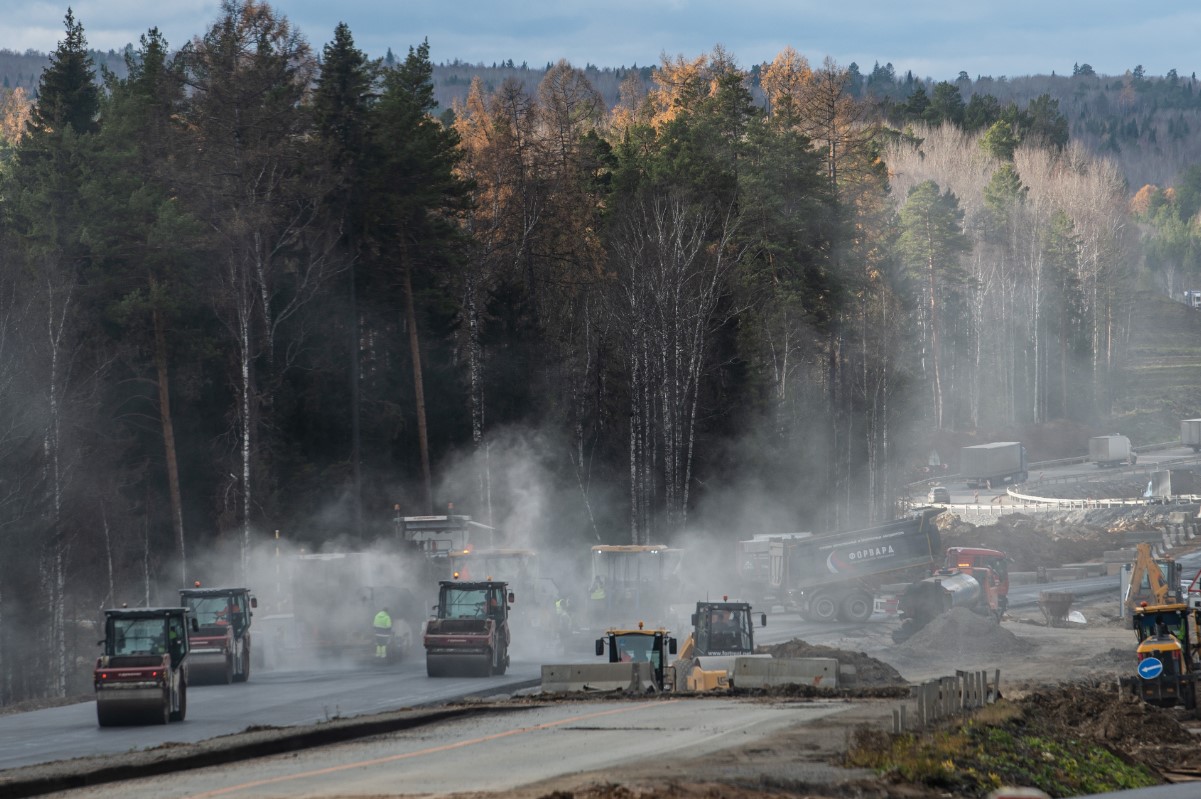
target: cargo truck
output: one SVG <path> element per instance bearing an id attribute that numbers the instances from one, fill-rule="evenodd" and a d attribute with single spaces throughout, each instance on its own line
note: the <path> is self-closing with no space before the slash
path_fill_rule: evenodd
<path id="1" fill-rule="evenodd" d="M 1094 463 L 1099 468 L 1115 467 L 1127 463 L 1133 465 L 1137 458 L 1131 447 L 1129 439 L 1122 435 L 1108 435 L 1089 438 L 1089 461 Z"/>
<path id="2" fill-rule="evenodd" d="M 1190 447 L 1196 452 L 1201 452 L 1201 419 L 1189 419 L 1180 421 L 1180 438 L 1182 446 Z"/>
<path id="3" fill-rule="evenodd" d="M 787 598 L 787 604 L 798 609 L 804 619 L 829 623 L 836 620 L 864 622 L 874 613 L 876 596 L 883 584 L 923 577 L 936 567 L 943 555 L 940 534 L 933 520 L 943 509 L 923 508 L 907 516 L 880 526 L 854 531 L 816 535 L 805 539 L 771 542 L 771 582 L 774 590 Z"/>
<path id="4" fill-rule="evenodd" d="M 1026 448 L 1019 442 L 995 442 L 965 447 L 961 448 L 960 473 L 969 488 L 981 488 L 996 487 L 1009 483 L 1023 483 L 1028 477 L 1028 466 Z"/>

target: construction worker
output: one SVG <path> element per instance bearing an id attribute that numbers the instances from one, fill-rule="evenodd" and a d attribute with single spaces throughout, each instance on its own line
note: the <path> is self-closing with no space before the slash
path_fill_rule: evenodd
<path id="1" fill-rule="evenodd" d="M 376 645 L 376 651 L 375 656 L 380 659 L 386 659 L 387 655 L 387 647 L 392 636 L 392 620 L 387 607 L 383 607 L 376 615 L 373 623 Z"/>

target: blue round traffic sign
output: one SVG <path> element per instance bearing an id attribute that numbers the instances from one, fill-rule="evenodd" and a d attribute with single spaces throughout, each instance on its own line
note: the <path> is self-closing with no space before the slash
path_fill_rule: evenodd
<path id="1" fill-rule="evenodd" d="M 1145 679 L 1156 679 L 1163 671 L 1163 663 L 1157 658 L 1151 656 L 1140 661 L 1137 669 L 1139 676 Z"/>

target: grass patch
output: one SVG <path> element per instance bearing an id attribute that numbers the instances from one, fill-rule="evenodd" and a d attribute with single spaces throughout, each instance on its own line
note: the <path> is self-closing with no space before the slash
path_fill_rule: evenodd
<path id="1" fill-rule="evenodd" d="M 1102 744 L 1082 738 L 1064 738 L 1055 729 L 1043 728 L 1039 721 L 1010 703 L 1002 702 L 985 709 L 961 726 L 920 734 L 895 735 L 866 729 L 857 731 L 847 754 L 846 765 L 872 769 L 889 778 L 946 792 L 967 799 L 984 796 L 1002 786 L 1034 787 L 1057 797 L 1102 793 L 1163 784 L 1157 774 L 1147 766 L 1131 762 Z"/>

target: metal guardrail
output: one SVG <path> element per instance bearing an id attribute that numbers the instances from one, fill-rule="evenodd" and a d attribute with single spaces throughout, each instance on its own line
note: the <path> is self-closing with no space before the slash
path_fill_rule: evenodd
<path id="1" fill-rule="evenodd" d="M 1079 456 L 1028 463 L 1027 472 L 1043 469 L 1088 462 L 1088 454 Z M 948 473 L 937 476 L 926 478 L 906 485 L 912 494 L 912 488 L 921 487 L 929 488 L 934 485 L 961 479 L 962 475 L 958 473 Z M 1137 454 L 1157 451 L 1184 446 L 1179 440 L 1139 446 L 1130 448 Z M 1201 455 L 1196 459 L 1201 460 Z M 1184 460 L 1190 456 L 1184 456 Z"/>

